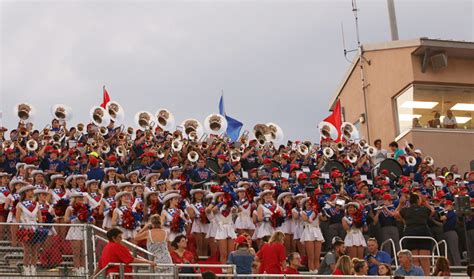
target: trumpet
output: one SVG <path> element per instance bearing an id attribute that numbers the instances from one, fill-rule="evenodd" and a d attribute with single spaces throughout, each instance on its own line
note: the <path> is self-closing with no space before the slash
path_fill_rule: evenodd
<path id="1" fill-rule="evenodd" d="M 333 149 L 329 147 L 325 147 L 323 150 L 323 155 L 328 159 L 329 159 L 334 156 L 334 151 Z"/>
<path id="2" fill-rule="evenodd" d="M 38 148 L 38 143 L 33 139 L 31 139 L 27 141 L 26 146 L 27 150 L 31 152 L 36 151 Z"/>
<path id="3" fill-rule="evenodd" d="M 42 136 L 48 137 L 50 132 L 51 127 L 49 124 L 47 125 L 43 128 L 42 133 L 41 131 Z"/>
<path id="4" fill-rule="evenodd" d="M 198 161 L 199 157 L 199 154 L 195 151 L 190 151 L 187 156 L 188 160 L 193 163 Z"/>
<path id="5" fill-rule="evenodd" d="M 433 166 L 434 164 L 434 160 L 431 156 L 427 156 L 424 158 L 424 162 L 425 160 L 428 166 Z"/>
<path id="6" fill-rule="evenodd" d="M 247 130 L 245 130 L 240 137 L 239 140 L 242 144 L 247 144 L 248 142 L 249 135 L 249 131 Z"/>
<path id="7" fill-rule="evenodd" d="M 127 139 L 127 135 L 124 133 L 119 133 L 118 136 L 118 138 L 120 141 L 125 140 Z"/>
<path id="8" fill-rule="evenodd" d="M 375 211 L 390 207 L 391 207 L 395 206 L 392 204 L 388 204 L 390 205 L 382 205 L 375 208 L 374 209 Z"/>
<path id="9" fill-rule="evenodd" d="M 53 138 L 52 136 L 54 142 L 60 142 L 64 139 L 65 135 L 65 131 L 63 127 L 61 127 L 59 131 L 53 135 Z"/>
<path id="10" fill-rule="evenodd" d="M 122 145 L 121 145 L 117 147 L 116 147 L 115 151 L 118 156 L 121 157 L 128 155 L 126 154 L 128 153 L 126 148 Z"/>

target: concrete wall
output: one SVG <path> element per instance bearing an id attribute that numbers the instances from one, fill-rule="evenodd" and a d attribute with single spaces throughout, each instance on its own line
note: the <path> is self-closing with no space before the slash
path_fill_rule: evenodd
<path id="1" fill-rule="evenodd" d="M 449 167 L 453 164 L 457 165 L 462 173 L 466 172 L 470 170 L 470 161 L 474 159 L 474 131 L 470 131 L 456 130 L 457 131 L 441 130 L 414 129 L 410 131 L 405 135 L 399 139 L 397 141 L 401 147 L 405 147 L 405 140 L 415 144 L 416 148 L 420 148 L 423 152 L 423 156 L 431 156 L 434 158 L 436 167 Z"/>

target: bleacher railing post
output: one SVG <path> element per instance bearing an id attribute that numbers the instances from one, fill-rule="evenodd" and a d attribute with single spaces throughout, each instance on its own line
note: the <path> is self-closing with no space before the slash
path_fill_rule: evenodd
<path id="1" fill-rule="evenodd" d="M 119 266 L 119 277 L 120 279 L 124 279 L 124 271 L 125 267 L 124 269 L 124 264 L 121 263 Z"/>
<path id="2" fill-rule="evenodd" d="M 85 247 L 85 254 L 84 256 L 86 261 L 87 267 L 87 278 L 89 278 L 90 274 L 92 274 L 95 269 L 95 258 L 94 256 L 95 254 L 93 242 L 94 241 L 93 237 L 92 228 L 90 224 L 86 224 L 84 229 L 84 233 L 85 239 L 84 243 Z"/>

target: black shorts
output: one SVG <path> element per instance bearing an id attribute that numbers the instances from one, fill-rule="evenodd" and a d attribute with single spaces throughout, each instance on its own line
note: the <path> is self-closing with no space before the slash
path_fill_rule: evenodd
<path id="1" fill-rule="evenodd" d="M 427 250 L 431 251 L 433 244 L 434 244 L 432 240 L 424 239 L 405 239 L 402 243 L 402 247 L 403 249 L 414 250 Z M 432 237 L 429 227 L 425 226 L 419 226 L 417 227 L 405 227 L 403 236 L 421 236 Z"/>

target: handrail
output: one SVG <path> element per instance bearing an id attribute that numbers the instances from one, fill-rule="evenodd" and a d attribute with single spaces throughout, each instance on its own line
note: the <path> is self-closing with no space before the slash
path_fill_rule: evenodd
<path id="1" fill-rule="evenodd" d="M 400 248 L 403 249 L 402 247 L 403 240 L 408 239 L 420 239 L 431 240 L 435 245 L 433 248 L 431 255 L 413 255 L 414 258 L 431 258 L 432 262 L 431 266 L 434 272 L 435 262 L 435 258 L 437 258 L 441 257 L 441 256 L 439 248 L 439 242 L 435 241 L 437 240 L 432 237 L 424 236 L 404 236 L 399 240 Z M 435 248 L 437 252 L 437 256 L 435 253 Z M 447 246 L 445 242 L 445 246 L 447 249 Z"/>
<path id="2" fill-rule="evenodd" d="M 380 245 L 380 250 L 384 250 L 382 249 L 386 243 L 391 243 L 392 246 L 393 256 L 395 263 L 396 268 L 398 268 L 398 261 L 396 253 L 397 252 L 396 249 L 395 244 L 393 240 L 393 239 L 390 238 L 386 240 Z"/>
<path id="3" fill-rule="evenodd" d="M 180 267 L 215 267 L 223 269 L 228 268 L 232 268 L 232 272 L 227 275 L 224 273 L 218 275 L 223 277 L 230 276 L 236 276 L 236 266 L 232 264 L 156 264 L 153 268 L 173 267 L 175 271 Z M 92 278 L 93 279 L 99 278 L 99 276 L 103 275 L 106 270 L 113 266 L 117 266 L 122 267 L 126 266 L 137 267 L 150 267 L 152 264 L 142 263 L 133 263 L 126 265 L 122 263 L 108 263 L 107 265 L 95 274 Z M 125 275 L 140 275 L 144 276 L 149 273 L 139 273 L 133 272 L 131 273 L 123 273 Z M 118 275 L 123 274 L 121 273 L 114 273 L 116 272 L 108 274 Z M 154 272 L 153 275 L 157 275 Z M 159 273 L 162 274 L 167 274 L 165 273 Z M 182 276 L 181 274 L 178 276 Z M 185 276 L 187 275 L 182 275 Z"/>

